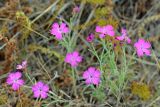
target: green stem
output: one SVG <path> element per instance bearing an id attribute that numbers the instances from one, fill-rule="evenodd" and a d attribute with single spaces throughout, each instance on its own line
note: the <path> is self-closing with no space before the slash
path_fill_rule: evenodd
<path id="1" fill-rule="evenodd" d="M 73 88 L 74 94 L 77 98 L 78 97 L 77 92 L 76 81 L 76 77 L 74 68 L 73 67 L 71 73 L 72 71 L 73 84 Z"/>

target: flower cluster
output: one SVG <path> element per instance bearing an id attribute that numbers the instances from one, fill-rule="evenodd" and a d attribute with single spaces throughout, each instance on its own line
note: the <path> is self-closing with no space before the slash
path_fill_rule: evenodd
<path id="1" fill-rule="evenodd" d="M 96 32 L 100 33 L 99 36 L 100 38 L 104 38 L 106 35 L 113 36 L 115 35 L 115 33 L 114 29 L 112 25 L 108 25 L 104 26 L 101 26 L 103 27 L 97 26 L 96 27 Z"/>
<path id="2" fill-rule="evenodd" d="M 143 39 L 141 38 L 137 41 L 139 42 L 134 43 L 134 47 L 136 48 L 137 54 L 140 58 L 141 57 L 145 55 L 149 56 L 151 53 L 151 52 L 149 48 L 151 48 L 151 44 Z M 97 33 L 101 33 L 99 35 L 100 38 L 104 38 L 106 35 L 113 36 L 115 35 L 114 29 L 112 25 L 108 25 L 104 26 L 101 26 L 103 27 L 98 26 L 97 25 L 95 30 Z M 121 41 L 125 41 L 129 44 L 131 43 L 131 39 L 128 37 L 127 30 L 123 28 L 121 30 L 121 36 L 115 37 L 117 40 Z"/>
<path id="3" fill-rule="evenodd" d="M 107 35 L 112 37 L 116 39 L 117 40 L 127 42 L 129 44 L 131 44 L 131 40 L 128 35 L 127 30 L 123 28 L 121 30 L 121 35 L 116 37 L 115 36 L 115 31 L 113 26 L 111 25 L 107 25 L 105 26 L 96 26 L 95 32 L 96 31 L 98 33 L 100 38 L 105 38 Z M 84 71 L 83 75 L 83 79 L 85 79 L 85 83 L 89 85 L 90 84 L 98 85 L 100 82 L 100 78 L 101 72 L 94 67 L 89 67 L 88 70 Z M 146 55 L 150 55 L 151 53 L 149 49 L 151 46 L 149 42 L 147 42 L 143 39 L 139 39 L 138 42 L 134 43 L 134 47 L 136 48 L 137 53 L 139 57 Z M 51 34 L 55 35 L 56 39 L 60 40 L 64 37 L 62 37 L 62 33 L 66 33 L 70 31 L 69 30 L 65 23 L 61 23 L 60 27 L 58 24 L 59 23 L 53 23 L 52 27 L 51 31 L 50 29 Z M 72 52 L 68 53 L 67 54 L 65 58 L 65 62 L 70 64 L 73 67 L 77 67 L 80 62 L 82 62 L 82 58 L 77 51 Z M 94 34 L 92 33 L 87 36 L 86 41 L 91 42 L 94 40 Z M 79 8 L 74 8 L 77 9 Z"/>
<path id="4" fill-rule="evenodd" d="M 24 80 L 22 78 L 22 72 L 19 72 L 19 70 L 21 70 L 26 69 L 27 65 L 27 61 L 26 60 L 24 61 L 20 64 L 17 65 L 17 71 L 15 72 L 13 72 L 9 74 L 7 79 L 6 82 L 8 85 L 11 85 L 13 90 L 15 91 L 20 89 L 20 87 L 24 85 Z M 35 99 L 36 98 L 40 98 L 45 99 L 48 97 L 49 87 L 48 85 L 43 83 L 43 82 L 40 81 L 38 82 L 34 85 L 32 86 L 32 90 L 34 94 Z"/>
<path id="5" fill-rule="evenodd" d="M 23 61 L 22 62 L 22 63 L 17 65 L 16 69 L 21 70 L 25 69 L 27 66 L 27 61 L 25 60 Z"/>
<path id="6" fill-rule="evenodd" d="M 125 42 L 126 40 L 129 45 L 131 43 L 131 39 L 129 38 L 127 34 L 127 30 L 122 28 L 121 30 L 121 34 L 123 35 L 116 37 L 118 40 L 123 41 L 124 40 Z"/>

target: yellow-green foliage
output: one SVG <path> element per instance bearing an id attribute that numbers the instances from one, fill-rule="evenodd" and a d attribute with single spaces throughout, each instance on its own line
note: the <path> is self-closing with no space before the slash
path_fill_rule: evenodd
<path id="1" fill-rule="evenodd" d="M 34 52 L 39 50 L 41 52 L 50 56 L 54 55 L 55 56 L 61 60 L 63 60 L 64 57 L 57 52 L 48 48 L 40 46 L 41 45 L 38 45 L 32 44 L 28 46 L 28 50 L 29 48 L 30 52 Z"/>
<path id="2" fill-rule="evenodd" d="M 104 4 L 106 0 L 85 0 L 86 2 L 94 4 L 99 4 L 100 5 Z"/>
<path id="3" fill-rule="evenodd" d="M 16 14 L 16 18 L 17 22 L 20 26 L 20 28 L 22 31 L 22 35 L 21 40 L 27 39 L 29 35 L 30 31 L 29 29 L 31 29 L 31 22 L 28 17 L 24 14 L 25 13 L 21 11 L 17 11 Z"/>
<path id="4" fill-rule="evenodd" d="M 136 95 L 137 95 L 144 100 L 146 100 L 150 98 L 151 97 L 151 93 L 148 85 L 147 85 L 143 83 L 133 82 L 131 88 L 132 93 Z"/>
<path id="5" fill-rule="evenodd" d="M 101 16 L 105 17 L 109 14 L 111 13 L 111 8 L 107 7 L 103 7 L 101 8 L 97 8 L 95 12 L 96 17 L 98 18 L 99 17 L 103 17 Z"/>
<path id="6" fill-rule="evenodd" d="M 5 93 L 1 94 L 3 93 L 0 93 L 0 105 L 3 105 L 7 103 L 8 97 Z"/>
<path id="7" fill-rule="evenodd" d="M 109 18 L 107 19 L 101 19 L 98 21 L 98 25 L 101 26 L 103 26 L 108 24 L 112 25 L 116 30 L 118 28 L 118 24 L 119 24 L 118 20 L 117 20 L 113 18 Z"/>

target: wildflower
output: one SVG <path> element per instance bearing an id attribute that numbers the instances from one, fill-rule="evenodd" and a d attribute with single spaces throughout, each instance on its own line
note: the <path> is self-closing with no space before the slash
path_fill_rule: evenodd
<path id="1" fill-rule="evenodd" d="M 79 6 L 75 6 L 73 9 L 73 13 L 79 13 L 80 11 L 80 7 Z"/>
<path id="2" fill-rule="evenodd" d="M 91 32 L 90 36 L 89 34 L 86 39 L 88 42 L 92 42 L 94 40 L 94 36 Z"/>
<path id="3" fill-rule="evenodd" d="M 22 63 L 17 65 L 16 69 L 17 69 L 21 70 L 26 68 L 27 66 L 27 61 L 25 60 L 23 61 L 22 62 Z"/>
<path id="4" fill-rule="evenodd" d="M 62 40 L 63 37 L 62 36 L 63 32 L 64 34 L 69 32 L 69 29 L 65 23 L 61 23 L 60 26 L 56 21 L 55 24 L 54 22 L 50 31 L 51 34 L 55 36 L 56 39 L 61 40 Z"/>
<path id="5" fill-rule="evenodd" d="M 10 73 L 6 81 L 8 85 L 12 85 L 12 89 L 14 90 L 18 90 L 24 83 L 24 80 L 21 79 L 22 75 L 22 73 L 20 72 L 16 72 L 14 73 Z"/>
<path id="6" fill-rule="evenodd" d="M 38 82 L 34 85 L 32 86 L 32 90 L 34 94 L 35 99 L 36 98 L 40 98 L 45 99 L 48 97 L 49 87 L 48 85 L 43 83 L 43 82 L 40 81 Z"/>
<path id="7" fill-rule="evenodd" d="M 123 41 L 123 40 L 127 41 L 128 45 L 129 44 L 131 43 L 131 39 L 129 38 L 127 34 L 127 30 L 122 28 L 121 31 L 122 35 L 117 37 L 118 40 Z"/>
<path id="8" fill-rule="evenodd" d="M 115 35 L 114 29 L 112 25 L 105 25 L 107 26 L 99 27 L 101 26 L 96 26 L 96 32 L 100 33 L 99 36 L 100 38 L 104 38 L 106 35 L 113 36 Z"/>
<path id="9" fill-rule="evenodd" d="M 79 63 L 82 61 L 82 58 L 77 51 L 73 51 L 75 52 L 67 53 L 67 54 L 65 58 L 65 62 L 71 64 L 72 67 L 76 67 L 78 64 Z"/>
<path id="10" fill-rule="evenodd" d="M 94 67 L 89 67 L 88 70 L 86 70 L 83 74 L 83 79 L 87 80 L 85 82 L 87 85 L 90 84 L 98 85 L 100 82 L 100 76 L 101 74 L 99 70 L 98 70 Z"/>
<path id="11" fill-rule="evenodd" d="M 149 49 L 151 46 L 151 44 L 143 39 L 139 39 L 138 42 L 135 43 L 134 46 L 137 50 L 136 50 L 139 57 L 144 56 L 144 54 L 148 56 L 151 54 L 150 50 Z"/>
<path id="12" fill-rule="evenodd" d="M 114 36 L 115 34 L 115 33 L 114 29 L 112 25 L 109 25 L 105 26 L 107 30 L 107 34 L 110 36 Z"/>

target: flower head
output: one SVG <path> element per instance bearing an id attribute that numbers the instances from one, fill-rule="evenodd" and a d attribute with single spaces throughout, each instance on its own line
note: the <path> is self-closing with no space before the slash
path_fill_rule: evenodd
<path id="1" fill-rule="evenodd" d="M 79 6 L 75 6 L 73 9 L 73 13 L 79 13 L 80 11 L 80 7 Z"/>
<path id="2" fill-rule="evenodd" d="M 151 46 L 150 42 L 148 42 L 143 39 L 139 39 L 138 42 L 135 43 L 134 46 L 136 48 L 137 54 L 139 57 L 144 56 L 144 54 L 148 56 L 152 53 L 151 52 L 149 49 Z"/>
<path id="3" fill-rule="evenodd" d="M 85 83 L 88 85 L 91 84 L 98 85 L 100 82 L 100 78 L 101 72 L 94 67 L 89 67 L 88 70 L 86 70 L 83 74 L 83 79 L 85 79 Z"/>
<path id="4" fill-rule="evenodd" d="M 96 26 L 96 32 L 100 33 L 99 36 L 100 38 L 104 38 L 106 35 L 113 36 L 115 35 L 114 29 L 112 25 L 105 25 L 107 26 L 99 27 L 101 26 Z"/>
<path id="5" fill-rule="evenodd" d="M 27 66 L 27 61 L 25 60 L 23 61 L 22 62 L 22 63 L 17 65 L 16 69 L 17 69 L 21 70 L 26 68 Z"/>
<path id="6" fill-rule="evenodd" d="M 122 28 L 121 31 L 122 35 L 117 37 L 118 40 L 122 41 L 124 41 L 122 40 L 127 41 L 127 43 L 131 44 L 129 43 L 131 43 L 131 39 L 129 38 L 127 34 L 127 30 Z"/>
<path id="7" fill-rule="evenodd" d="M 60 26 L 56 21 L 55 24 L 54 22 L 50 31 L 51 34 L 55 36 L 56 39 L 61 40 L 62 40 L 63 36 L 62 37 L 63 32 L 64 34 L 69 32 L 69 29 L 65 23 L 61 23 Z"/>
<path id="8" fill-rule="evenodd" d="M 49 87 L 48 85 L 43 83 L 43 82 L 40 81 L 38 82 L 34 85 L 32 86 L 32 90 L 34 94 L 35 99 L 36 98 L 40 98 L 44 99 L 48 97 Z"/>
<path id="9" fill-rule="evenodd" d="M 16 72 L 14 73 L 10 73 L 6 81 L 6 82 L 8 85 L 12 85 L 12 89 L 14 90 L 18 90 L 24 83 L 24 80 L 21 79 L 22 75 L 22 73 L 20 72 Z"/>
<path id="10" fill-rule="evenodd" d="M 81 57 L 77 51 L 73 51 L 75 52 L 67 53 L 67 54 L 65 58 L 65 62 L 71 64 L 72 67 L 76 67 L 78 64 L 79 63 L 82 61 L 82 55 Z"/>
<path id="11" fill-rule="evenodd" d="M 94 34 L 91 33 L 91 34 L 87 36 L 86 40 L 89 42 L 92 42 L 94 39 Z"/>

